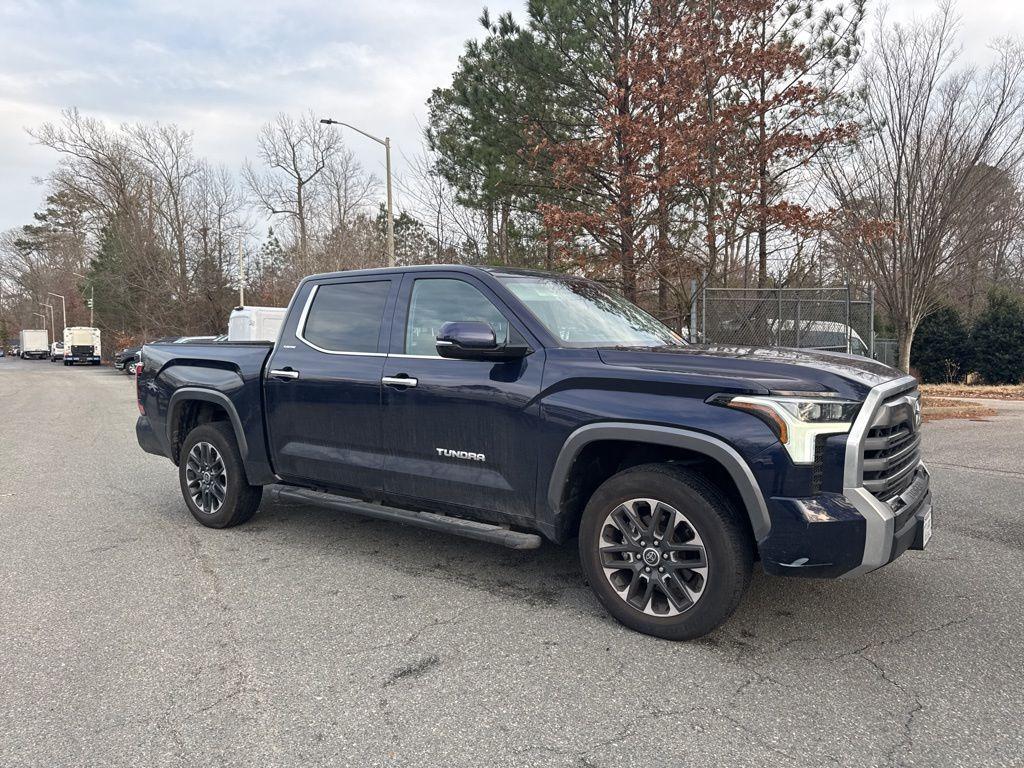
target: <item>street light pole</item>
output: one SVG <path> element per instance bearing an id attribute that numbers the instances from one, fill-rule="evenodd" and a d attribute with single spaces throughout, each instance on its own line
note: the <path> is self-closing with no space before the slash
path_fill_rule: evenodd
<path id="1" fill-rule="evenodd" d="M 63 322 L 65 329 L 67 326 L 66 308 L 65 297 L 62 295 L 56 294 L 52 292 L 48 292 L 47 296 L 52 296 L 60 298 L 62 302 L 62 306 Z"/>
<path id="2" fill-rule="evenodd" d="M 245 305 L 244 298 L 245 276 L 245 267 L 243 251 L 243 242 L 240 235 L 238 245 L 238 258 L 239 280 L 239 307 L 243 307 Z"/>
<path id="3" fill-rule="evenodd" d="M 56 340 L 56 330 L 54 314 L 54 308 L 51 304 L 45 303 L 41 303 L 41 306 L 49 308 L 50 314 L 50 323 L 54 336 L 54 340 Z"/>
<path id="4" fill-rule="evenodd" d="M 391 160 L 391 145 L 389 137 L 380 138 L 347 123 L 328 118 L 322 118 L 319 123 L 327 125 L 337 125 L 349 128 L 366 137 L 384 146 L 386 155 L 386 178 L 387 210 L 386 214 L 387 222 L 387 266 L 392 267 L 396 266 L 394 246 L 394 227 Z"/>

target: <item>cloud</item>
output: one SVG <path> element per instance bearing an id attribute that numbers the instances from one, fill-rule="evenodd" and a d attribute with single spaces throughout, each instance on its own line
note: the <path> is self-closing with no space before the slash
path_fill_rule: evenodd
<path id="1" fill-rule="evenodd" d="M 33 145 L 23 129 L 58 119 L 60 110 L 70 106 L 114 123 L 141 121 L 174 122 L 194 132 L 196 149 L 213 161 L 236 167 L 255 154 L 255 135 L 260 125 L 280 111 L 296 114 L 310 109 L 348 121 L 379 135 L 390 134 L 399 152 L 416 153 L 430 89 L 447 83 L 466 38 L 479 35 L 478 18 L 485 0 L 393 0 L 389 2 L 324 2 L 309 0 L 126 0 L 42 2 L 7 0 L 0 7 L 0 158 L 4 182 L 0 191 L 0 230 L 26 222 L 41 203 L 42 192 L 32 181 L 50 171 L 57 159 L 50 151 Z M 382 176 L 383 158 L 378 146 L 355 135 L 345 137 L 362 164 Z M 522 0 L 487 3 L 496 11 L 512 9 L 521 14 Z"/>

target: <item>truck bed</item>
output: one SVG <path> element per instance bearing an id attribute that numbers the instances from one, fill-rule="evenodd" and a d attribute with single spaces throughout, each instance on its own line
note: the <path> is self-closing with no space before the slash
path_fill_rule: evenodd
<path id="1" fill-rule="evenodd" d="M 195 418 L 207 418 L 212 414 L 230 421 L 238 439 L 241 452 L 251 482 L 266 482 L 267 477 L 273 478 L 264 434 L 262 373 L 275 344 L 265 341 L 246 342 L 166 343 L 144 345 L 141 355 L 143 367 L 138 379 L 138 400 L 143 419 L 137 430 L 146 451 L 168 457 L 177 462 L 180 445 Z M 205 411 L 197 414 L 197 399 Z"/>

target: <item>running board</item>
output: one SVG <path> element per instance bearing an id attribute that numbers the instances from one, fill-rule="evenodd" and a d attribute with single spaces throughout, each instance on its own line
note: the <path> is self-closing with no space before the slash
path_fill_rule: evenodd
<path id="1" fill-rule="evenodd" d="M 513 531 L 500 526 L 422 511 L 413 511 L 371 503 L 297 487 L 281 485 L 272 485 L 264 488 L 264 497 L 273 502 L 289 502 L 306 503 L 335 510 L 451 534 L 491 543 L 518 550 L 538 549 L 542 543 L 540 535 Z"/>

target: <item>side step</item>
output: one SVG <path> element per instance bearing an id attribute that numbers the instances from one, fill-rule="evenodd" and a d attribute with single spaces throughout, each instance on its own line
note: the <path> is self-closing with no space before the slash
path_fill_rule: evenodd
<path id="1" fill-rule="evenodd" d="M 539 535 L 513 531 L 496 525 L 468 520 L 422 511 L 412 511 L 366 502 L 326 493 L 285 485 L 272 485 L 264 488 L 264 497 L 272 501 L 304 503 L 378 519 L 396 522 L 491 543 L 518 550 L 538 549 L 542 543 Z"/>

